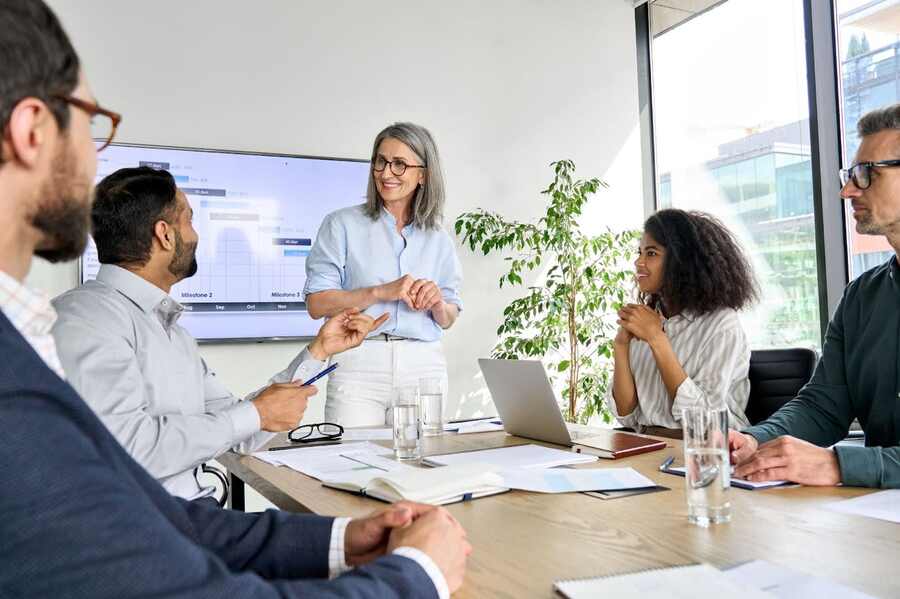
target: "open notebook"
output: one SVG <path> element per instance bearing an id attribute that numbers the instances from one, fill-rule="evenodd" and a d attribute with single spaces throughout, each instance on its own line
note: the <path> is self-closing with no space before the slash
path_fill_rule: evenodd
<path id="1" fill-rule="evenodd" d="M 509 491 L 508 487 L 503 486 L 503 480 L 489 464 L 463 464 L 438 468 L 413 468 L 373 473 L 370 469 L 343 473 L 339 476 L 322 480 L 323 485 L 360 494 L 389 502 L 407 500 L 436 505 L 443 505 Z"/>

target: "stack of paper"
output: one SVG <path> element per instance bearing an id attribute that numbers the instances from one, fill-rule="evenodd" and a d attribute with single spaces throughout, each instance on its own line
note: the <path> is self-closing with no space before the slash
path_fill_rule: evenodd
<path id="1" fill-rule="evenodd" d="M 900 524 L 900 490 L 888 490 L 869 494 L 827 505 L 828 509 L 839 512 L 884 520 Z"/>
<path id="2" fill-rule="evenodd" d="M 263 451 L 252 455 L 275 466 L 285 466 L 322 481 L 326 485 L 387 500 L 407 499 L 439 504 L 501 492 L 510 488 L 545 493 L 557 493 L 591 491 L 619 491 L 657 487 L 655 483 L 631 468 L 579 470 L 553 467 L 598 462 L 597 456 L 550 448 L 532 444 L 435 456 L 425 459 L 427 463 L 437 468 L 418 468 L 390 459 L 391 449 L 365 442 L 338 445 L 306 447 L 273 452 Z"/>

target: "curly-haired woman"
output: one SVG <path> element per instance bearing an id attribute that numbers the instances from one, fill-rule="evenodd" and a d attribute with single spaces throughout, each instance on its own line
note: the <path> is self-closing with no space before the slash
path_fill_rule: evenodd
<path id="1" fill-rule="evenodd" d="M 728 407 L 731 428 L 750 425 L 744 412 L 749 396 L 749 345 L 737 313 L 757 299 L 757 290 L 752 268 L 732 233 L 720 222 L 706 213 L 667 209 L 659 211 L 647 219 L 635 264 L 640 303 L 626 305 L 618 313 L 620 327 L 614 343 L 614 377 L 607 403 L 621 424 L 638 430 L 648 426 L 679 428 L 682 408 L 702 404 Z"/>

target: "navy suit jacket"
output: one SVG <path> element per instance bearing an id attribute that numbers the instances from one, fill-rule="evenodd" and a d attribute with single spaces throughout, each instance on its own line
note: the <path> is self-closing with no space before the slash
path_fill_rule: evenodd
<path id="1" fill-rule="evenodd" d="M 389 555 L 328 582 L 328 550 L 333 519 L 319 516 L 287 514 L 273 510 L 258 515 L 219 509 L 212 501 L 191 502 L 174 498 L 129 456 L 75 391 L 52 371 L 0 311 L 0 598 L 39 597 L 80 597 L 92 599 L 142 597 L 239 599 L 246 598 L 341 597 L 434 598 L 438 594 L 421 566 L 403 556 Z"/>

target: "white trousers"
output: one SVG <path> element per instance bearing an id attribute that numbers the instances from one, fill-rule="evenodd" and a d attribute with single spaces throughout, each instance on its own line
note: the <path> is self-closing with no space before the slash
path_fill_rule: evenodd
<path id="1" fill-rule="evenodd" d="M 339 362 L 339 367 L 329 375 L 324 415 L 326 421 L 340 424 L 346 427 L 384 426 L 392 398 L 400 387 L 417 386 L 419 378 L 432 377 L 441 379 L 446 398 L 447 387 L 447 366 L 440 341 L 430 342 L 403 340 L 391 341 L 368 339 L 358 347 L 333 356 L 331 362 Z"/>

